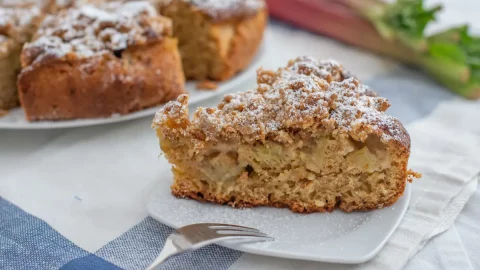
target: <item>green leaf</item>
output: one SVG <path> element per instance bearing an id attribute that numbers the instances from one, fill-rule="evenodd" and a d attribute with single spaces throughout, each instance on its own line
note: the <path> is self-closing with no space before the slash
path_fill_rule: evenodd
<path id="1" fill-rule="evenodd" d="M 473 68 L 471 71 L 471 80 L 475 81 L 476 82 L 480 83 L 480 68 Z"/>
<path id="2" fill-rule="evenodd" d="M 468 57 L 466 61 L 467 64 L 471 67 L 473 68 L 471 69 L 479 69 L 480 71 L 480 58 L 478 57 Z"/>
<path id="3" fill-rule="evenodd" d="M 435 20 L 435 14 L 442 8 L 440 5 L 427 9 L 424 6 L 423 0 L 399 0 L 389 5 L 388 5 L 384 20 L 396 30 L 412 36 L 423 37 L 424 31 L 428 23 Z"/>
<path id="4" fill-rule="evenodd" d="M 480 57 L 480 38 L 471 36 L 469 32 L 467 27 L 461 34 L 460 45 L 468 56 L 471 57 Z"/>
<path id="5" fill-rule="evenodd" d="M 400 0 L 389 4 L 378 4 L 371 6 L 370 10 L 366 12 L 369 19 L 374 25 L 381 36 L 389 40 L 396 39 L 408 47 L 413 49 L 416 51 L 425 51 L 427 48 L 427 42 L 424 33 L 427 24 L 435 19 L 435 15 L 442 7 L 439 5 L 428 9 L 424 7 L 423 0 Z"/>

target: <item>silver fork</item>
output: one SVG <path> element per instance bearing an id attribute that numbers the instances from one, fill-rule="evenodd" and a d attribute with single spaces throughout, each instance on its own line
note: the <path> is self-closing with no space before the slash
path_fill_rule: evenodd
<path id="1" fill-rule="evenodd" d="M 200 248 L 223 240 L 232 239 L 259 241 L 269 241 L 274 239 L 256 229 L 252 228 L 235 225 L 212 223 L 201 223 L 182 227 L 178 229 L 167 238 L 164 246 L 160 254 L 155 260 L 147 269 L 148 270 L 154 269 L 170 258 L 186 252 L 195 250 Z"/>

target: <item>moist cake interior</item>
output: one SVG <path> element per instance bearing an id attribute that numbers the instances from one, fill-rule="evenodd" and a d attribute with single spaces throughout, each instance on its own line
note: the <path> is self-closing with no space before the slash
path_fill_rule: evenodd
<path id="1" fill-rule="evenodd" d="M 196 155 L 188 156 L 169 154 L 169 158 L 175 157 L 175 165 L 173 169 L 175 176 L 174 194 L 185 196 L 228 203 L 241 207 L 258 205 L 290 206 L 298 212 L 310 211 L 308 209 L 324 209 L 330 211 L 337 207 L 347 211 L 355 210 L 359 208 L 380 208 L 384 206 L 381 202 L 388 203 L 397 196 L 404 183 L 391 180 L 401 178 L 403 173 L 390 165 L 395 156 L 389 156 L 376 136 L 369 137 L 365 143 L 358 143 L 349 138 L 335 139 L 327 135 L 320 134 L 305 140 L 299 139 L 297 143 L 287 146 L 272 142 L 243 145 L 226 142 L 205 147 L 208 150 L 200 150 Z M 187 141 L 175 143 L 175 151 L 188 154 L 192 145 Z M 172 152 L 167 143 L 162 145 L 163 151 Z M 307 208 L 302 206 L 306 204 L 314 204 Z"/>

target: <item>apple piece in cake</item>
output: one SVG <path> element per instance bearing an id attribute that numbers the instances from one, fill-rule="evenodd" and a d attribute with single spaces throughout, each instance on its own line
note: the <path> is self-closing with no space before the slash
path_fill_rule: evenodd
<path id="1" fill-rule="evenodd" d="M 175 101 L 170 102 L 156 114 L 153 124 L 159 138 L 161 148 L 169 161 L 173 166 L 174 182 L 171 188 L 174 196 L 231 205 L 237 207 L 266 206 L 287 207 L 296 212 L 316 212 L 333 211 L 336 207 L 347 212 L 376 209 L 393 204 L 403 194 L 407 181 L 419 175 L 407 169 L 410 147 L 409 135 L 399 121 L 384 113 L 390 105 L 385 98 L 377 97 L 375 93 L 345 72 L 336 61 L 317 61 L 307 56 L 290 61 L 287 66 L 276 71 L 258 70 L 257 89 L 241 93 L 226 95 L 217 108 L 198 108 L 191 120 L 188 114 L 188 95 L 182 95 Z"/>

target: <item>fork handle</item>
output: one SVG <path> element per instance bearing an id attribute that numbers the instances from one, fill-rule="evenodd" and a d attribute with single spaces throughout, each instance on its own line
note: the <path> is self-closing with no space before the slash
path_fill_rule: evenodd
<path id="1" fill-rule="evenodd" d="M 147 269 L 148 270 L 153 270 L 172 257 L 181 253 L 176 246 L 175 246 L 170 238 L 167 238 L 164 246 L 161 252 L 157 258 L 155 260 Z"/>

